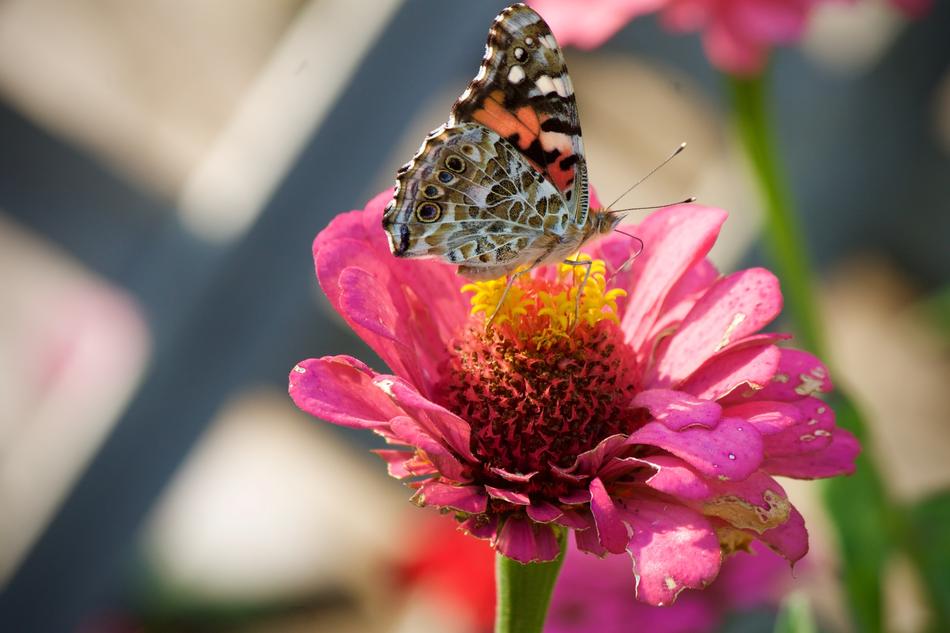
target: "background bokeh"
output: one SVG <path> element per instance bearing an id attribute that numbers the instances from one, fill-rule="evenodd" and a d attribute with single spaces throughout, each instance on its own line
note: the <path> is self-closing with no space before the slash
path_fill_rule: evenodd
<path id="1" fill-rule="evenodd" d="M 405 573 L 432 516 L 407 504 L 408 493 L 365 448 L 376 439 L 315 422 L 296 410 L 286 395 L 286 374 L 300 358 L 342 353 L 374 358 L 329 309 L 314 280 L 309 243 L 335 214 L 354 208 L 385 187 L 476 72 L 488 26 L 504 2 L 439 2 L 435 0 L 75 0 L 0 1 L 0 613 L 1 629 L 15 631 L 476 631 L 480 619 L 459 617 L 455 602 Z M 821 5 L 802 46 L 777 52 L 769 78 L 783 159 L 820 278 L 820 302 L 837 377 L 863 406 L 873 431 L 872 450 L 894 496 L 908 502 L 950 486 L 950 3 L 938 0 L 928 17 L 910 22 L 881 0 Z M 566 50 L 584 126 L 592 183 L 611 200 L 686 140 L 690 148 L 625 199 L 630 207 L 675 201 L 690 195 L 731 212 L 713 256 L 723 271 L 759 262 L 760 205 L 734 140 L 723 81 L 708 65 L 696 36 L 670 35 L 650 16 L 636 20 L 595 53 Z M 789 495 L 806 515 L 814 544 L 801 589 L 811 596 L 824 630 L 846 630 L 833 538 L 812 490 L 792 484 Z M 895 556 L 885 582 L 890 631 L 921 631 L 928 614 L 910 565 Z"/>

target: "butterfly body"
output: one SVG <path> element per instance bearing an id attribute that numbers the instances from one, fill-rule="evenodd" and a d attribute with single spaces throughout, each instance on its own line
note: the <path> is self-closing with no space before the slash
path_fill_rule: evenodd
<path id="1" fill-rule="evenodd" d="M 563 260 L 594 235 L 611 231 L 621 218 L 614 212 L 590 209 L 586 165 L 573 87 L 561 52 L 548 26 L 532 9 L 520 4 L 504 9 L 490 29 L 485 56 L 478 74 L 454 105 L 448 122 L 428 135 L 416 155 L 398 171 L 394 195 L 382 218 L 393 254 L 400 257 L 434 257 L 459 266 L 459 273 L 474 280 L 495 278 L 525 267 Z"/>

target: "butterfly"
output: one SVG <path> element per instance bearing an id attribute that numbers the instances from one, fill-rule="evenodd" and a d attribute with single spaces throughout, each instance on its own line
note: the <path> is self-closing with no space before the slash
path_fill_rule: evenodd
<path id="1" fill-rule="evenodd" d="M 458 266 L 458 274 L 475 281 L 522 273 L 541 264 L 565 260 L 593 236 L 611 232 L 623 217 L 619 212 L 590 208 L 586 161 L 573 88 L 563 55 L 548 25 L 536 12 L 522 3 L 505 8 L 495 19 L 488 36 L 485 54 L 479 72 L 452 107 L 448 121 L 427 136 L 415 156 L 398 170 L 394 195 L 385 209 L 382 224 L 395 257 L 436 258 Z"/>

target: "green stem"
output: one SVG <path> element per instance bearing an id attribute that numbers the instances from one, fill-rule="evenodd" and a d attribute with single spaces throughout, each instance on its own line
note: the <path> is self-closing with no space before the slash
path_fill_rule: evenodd
<path id="1" fill-rule="evenodd" d="M 545 620 L 553 589 L 564 558 L 567 544 L 566 530 L 556 527 L 556 535 L 561 551 L 553 562 L 523 564 L 496 553 L 496 583 L 497 589 L 495 633 L 541 633 Z"/>
<path id="2" fill-rule="evenodd" d="M 738 134 L 762 193 L 766 214 L 765 237 L 782 283 L 788 313 L 802 346 L 825 358 L 824 342 L 815 305 L 812 280 L 801 232 L 797 223 L 788 189 L 782 175 L 769 116 L 766 85 L 761 77 L 750 79 L 729 78 Z M 823 487 L 825 506 L 834 523 L 839 538 L 843 567 L 842 574 L 847 589 L 853 616 L 859 630 L 868 633 L 880 633 L 883 629 L 881 579 L 884 566 L 895 542 L 900 542 L 899 515 L 884 489 L 882 477 L 865 450 L 858 458 L 856 472 L 852 477 L 829 480 Z M 854 433 L 865 445 L 868 437 L 861 413 L 839 387 L 834 399 L 838 425 Z"/>
<path id="3" fill-rule="evenodd" d="M 767 93 L 764 79 L 730 78 L 738 132 L 764 199 L 766 218 L 765 237 L 782 280 L 785 302 L 803 346 L 819 355 L 823 355 L 824 347 L 817 312 L 814 306 L 811 274 L 801 233 L 793 211 L 787 186 L 783 178 L 768 114 Z"/>

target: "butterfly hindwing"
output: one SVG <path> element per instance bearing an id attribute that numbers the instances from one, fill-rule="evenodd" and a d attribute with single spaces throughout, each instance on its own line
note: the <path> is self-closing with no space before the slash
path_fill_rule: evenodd
<path id="1" fill-rule="evenodd" d="M 510 142 L 482 125 L 467 123 L 438 129 L 427 137 L 419 152 L 398 174 L 395 194 L 384 214 L 383 225 L 389 235 L 394 255 L 409 257 L 437 257 L 465 268 L 467 276 L 492 278 L 508 272 L 543 253 L 554 236 L 563 234 L 570 220 L 568 208 L 554 185 L 541 175 Z"/>
<path id="2" fill-rule="evenodd" d="M 449 123 L 476 122 L 489 128 L 508 140 L 560 191 L 577 225 L 584 225 L 588 211 L 588 195 L 585 158 L 578 114 L 573 88 L 563 55 L 549 27 L 537 13 L 523 4 L 516 4 L 504 10 L 496 19 L 489 33 L 485 56 L 478 74 L 453 107 Z"/>

